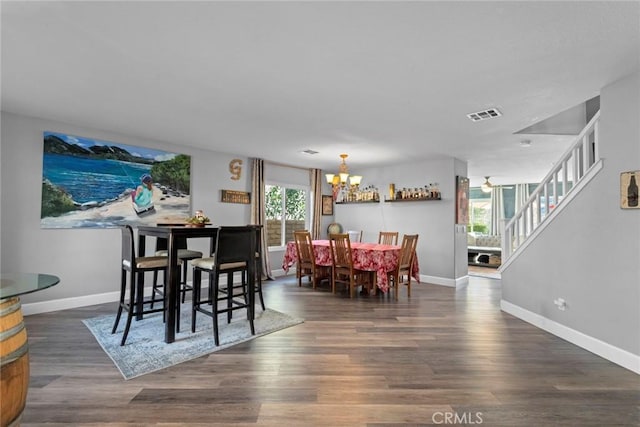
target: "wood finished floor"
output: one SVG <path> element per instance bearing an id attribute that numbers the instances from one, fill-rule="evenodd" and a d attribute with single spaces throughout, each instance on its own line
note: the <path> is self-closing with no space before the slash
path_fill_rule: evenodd
<path id="1" fill-rule="evenodd" d="M 258 426 L 380 426 L 459 425 L 508 426 L 636 426 L 640 425 L 640 376 L 536 328 L 499 310 L 500 280 L 472 277 L 469 286 L 460 290 L 427 284 L 414 284 L 410 300 L 404 292 L 399 303 L 381 296 L 349 299 L 346 293 L 336 296 L 325 290 L 314 291 L 308 286 L 300 288 L 291 276 L 264 285 L 266 302 L 268 307 L 306 319 L 303 324 L 155 373 L 125 381 L 80 320 L 116 311 L 116 303 L 30 316 L 25 319 L 30 341 L 31 383 L 21 426 L 119 425 Z"/>

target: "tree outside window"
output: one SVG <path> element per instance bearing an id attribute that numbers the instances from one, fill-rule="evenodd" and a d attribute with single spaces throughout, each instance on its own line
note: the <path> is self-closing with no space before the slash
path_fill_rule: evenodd
<path id="1" fill-rule="evenodd" d="M 276 185 L 265 185 L 265 213 L 267 224 L 267 243 L 269 247 L 281 247 L 285 246 L 287 241 L 293 240 L 293 231 L 306 229 L 308 197 L 309 190 L 305 189 L 288 187 Z"/>

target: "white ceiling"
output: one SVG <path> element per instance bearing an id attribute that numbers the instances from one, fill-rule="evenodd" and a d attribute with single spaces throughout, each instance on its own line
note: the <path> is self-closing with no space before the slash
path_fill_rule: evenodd
<path id="1" fill-rule="evenodd" d="M 639 2 L 480 2 L 155 2 L 151 1 L 107 2 L 1 2 L 2 110 L 171 143 L 255 157 L 293 165 L 337 169 L 340 153 L 348 153 L 350 170 L 376 165 L 452 156 L 467 161 L 472 185 L 479 185 L 487 174 L 495 184 L 538 181 L 571 140 L 566 136 L 513 134 L 598 95 L 602 87 L 639 69 L 640 19 Z M 504 116 L 473 124 L 465 114 L 496 106 Z M 519 147 L 522 139 L 531 139 L 531 148 Z M 320 152 L 313 156 L 300 153 L 307 148 Z"/>

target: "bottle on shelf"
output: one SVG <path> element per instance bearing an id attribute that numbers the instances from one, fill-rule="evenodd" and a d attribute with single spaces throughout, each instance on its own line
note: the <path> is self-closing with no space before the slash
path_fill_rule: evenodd
<path id="1" fill-rule="evenodd" d="M 635 175 L 631 175 L 629 184 L 627 188 L 627 203 L 629 207 L 638 207 L 638 196 L 639 198 L 638 190 L 638 186 L 636 182 L 636 178 Z"/>

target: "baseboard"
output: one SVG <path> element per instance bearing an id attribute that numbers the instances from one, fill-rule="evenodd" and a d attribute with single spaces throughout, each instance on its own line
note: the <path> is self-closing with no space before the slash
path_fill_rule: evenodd
<path id="1" fill-rule="evenodd" d="M 455 279 L 455 287 L 457 288 L 461 288 L 466 286 L 469 284 L 469 280 L 470 280 L 468 275 L 465 275 L 465 276 Z"/>
<path id="2" fill-rule="evenodd" d="M 273 270 L 271 272 L 273 277 L 280 277 L 285 276 L 288 274 L 289 274 L 293 273 L 294 277 L 296 271 L 295 267 L 293 267 L 287 272 L 286 273 L 283 269 Z"/>
<path id="3" fill-rule="evenodd" d="M 426 283 L 450 287 L 454 287 L 454 288 L 458 286 L 456 279 L 451 279 L 434 276 L 420 275 L 420 283 Z"/>
<path id="4" fill-rule="evenodd" d="M 24 304 L 22 306 L 23 316 L 57 311 L 82 307 L 118 301 L 119 299 L 119 291 L 114 291 L 114 292 L 67 298 Z"/>
<path id="5" fill-rule="evenodd" d="M 640 356 L 636 355 L 578 331 L 546 318 L 540 315 L 527 310 L 501 299 L 500 306 L 501 310 L 567 341 L 593 353 L 633 372 L 640 375 Z"/>
<path id="6" fill-rule="evenodd" d="M 119 301 L 119 291 L 75 297 L 65 298 L 25 304 L 22 305 L 22 311 L 24 316 L 77 308 L 106 303 L 115 302 Z M 203 289 L 208 288 L 208 279 L 203 276 L 202 285 Z M 151 295 L 151 287 L 145 287 L 145 295 Z"/>

